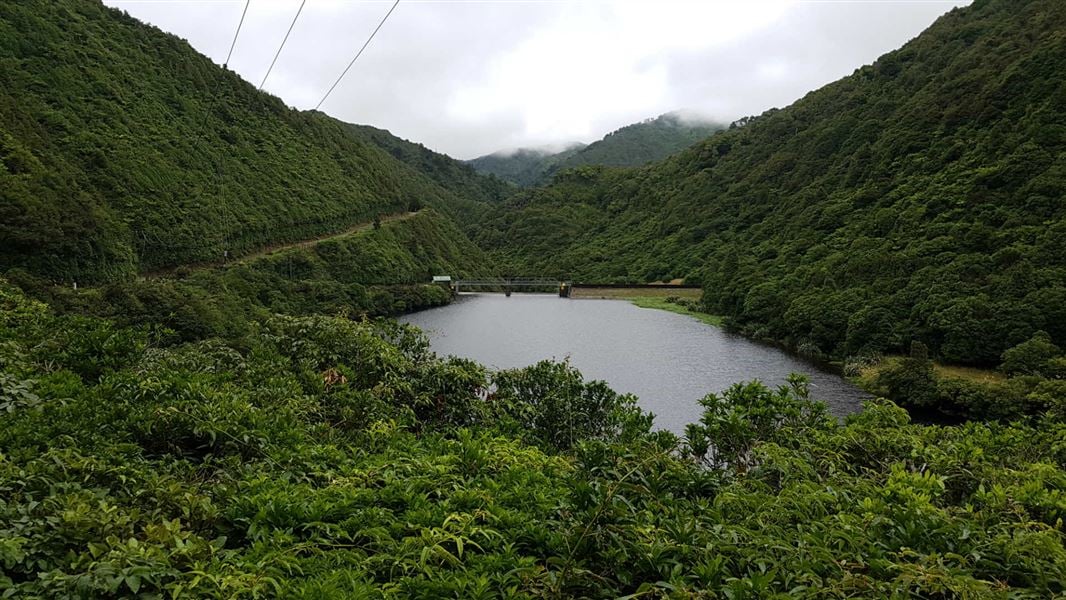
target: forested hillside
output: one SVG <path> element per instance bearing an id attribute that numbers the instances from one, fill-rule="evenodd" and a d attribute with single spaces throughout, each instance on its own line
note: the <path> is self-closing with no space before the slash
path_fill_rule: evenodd
<path id="1" fill-rule="evenodd" d="M 494 175 L 518 185 L 526 187 L 548 183 L 555 174 L 566 169 L 586 165 L 621 166 L 638 166 L 662 159 L 689 146 L 723 128 L 722 126 L 688 118 L 679 113 L 667 113 L 657 117 L 623 127 L 588 145 L 575 145 L 556 153 L 547 153 L 532 149 L 495 153 L 468 162 L 481 173 Z"/>
<path id="2" fill-rule="evenodd" d="M 461 277 L 494 275 L 490 262 L 449 219 L 427 208 L 415 214 L 360 231 L 243 260 L 199 268 L 181 267 L 163 275 L 78 288 L 62 287 L 20 271 L 8 272 L 10 280 L 61 312 L 104 317 L 126 326 L 164 326 L 172 331 L 176 340 L 191 341 L 220 336 L 233 337 L 248 333 L 251 321 L 273 314 L 304 315 L 319 314 L 344 315 L 357 319 L 363 316 L 389 316 L 451 302 L 451 290 L 428 283 L 433 275 L 446 274 Z"/>
<path id="3" fill-rule="evenodd" d="M 472 165 L 430 150 L 421 144 L 399 138 L 385 130 L 365 125 L 350 125 L 351 129 L 360 136 L 387 152 L 398 160 L 419 171 L 446 189 L 466 200 L 472 200 L 482 203 L 487 203 L 500 201 L 515 192 L 514 186 L 490 173 L 486 176 L 480 175 Z M 470 206 L 469 202 L 463 204 L 464 208 Z"/>
<path id="4" fill-rule="evenodd" d="M 139 271 L 242 254 L 268 244 L 304 239 L 344 229 L 384 213 L 406 212 L 412 206 L 432 206 L 448 214 L 469 214 L 479 200 L 500 197 L 500 183 L 483 181 L 464 166 L 424 150 L 416 151 L 382 135 L 342 123 L 319 113 L 297 112 L 194 51 L 186 42 L 94 2 L 30 0 L 0 4 L 0 268 L 21 267 L 56 280 L 88 282 L 127 278 Z"/>
<path id="5" fill-rule="evenodd" d="M 748 333 L 806 348 L 809 352 L 838 355 L 904 350 L 913 339 L 926 343 L 940 358 L 962 363 L 997 364 L 1004 350 L 1045 329 L 1059 346 L 1066 342 L 1066 120 L 1066 4 L 1052 0 L 979 0 L 969 7 L 951 11 L 909 44 L 786 107 L 749 119 L 665 161 L 640 169 L 583 168 L 561 175 L 552 186 L 524 193 L 473 229 L 477 240 L 507 262 L 510 271 L 613 281 L 650 281 L 680 277 L 705 285 L 705 305 Z"/>

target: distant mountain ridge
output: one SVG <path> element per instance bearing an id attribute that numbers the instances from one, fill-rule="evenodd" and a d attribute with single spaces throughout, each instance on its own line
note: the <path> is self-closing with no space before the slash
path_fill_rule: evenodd
<path id="1" fill-rule="evenodd" d="M 515 150 L 497 152 L 470 160 L 466 163 L 481 174 L 494 176 L 521 187 L 528 187 L 539 184 L 544 178 L 546 174 L 555 164 L 572 156 L 588 146 L 584 143 L 574 142 L 560 150 L 555 148 L 522 148 Z"/>
<path id="2" fill-rule="evenodd" d="M 623 127 L 588 145 L 576 143 L 556 152 L 533 148 L 497 152 L 467 161 L 480 173 L 493 175 L 522 187 L 528 187 L 549 182 L 555 173 L 570 168 L 587 165 L 616 166 L 620 167 L 639 166 L 665 158 L 711 135 L 726 126 L 686 116 L 679 112 L 671 112 Z"/>

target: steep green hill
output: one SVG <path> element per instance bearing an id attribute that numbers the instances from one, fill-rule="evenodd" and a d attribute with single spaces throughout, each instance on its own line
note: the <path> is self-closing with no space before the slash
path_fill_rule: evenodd
<path id="1" fill-rule="evenodd" d="M 573 145 L 560 152 L 552 152 L 530 149 L 496 153 L 471 160 L 469 164 L 483 174 L 491 174 L 521 186 L 527 187 L 548 183 L 556 173 L 569 168 L 586 165 L 621 166 L 638 166 L 662 159 L 689 146 L 723 128 L 719 125 L 686 118 L 682 114 L 674 112 L 623 127 L 588 145 Z"/>
<path id="2" fill-rule="evenodd" d="M 659 164 L 631 170 L 584 167 L 560 176 L 552 186 L 524 194 L 475 228 L 476 240 L 510 263 L 511 270 L 593 279 L 646 281 L 678 277 L 705 284 L 707 307 L 748 332 L 818 352 L 837 355 L 905 349 L 911 340 L 921 340 L 947 361 L 995 365 L 1003 351 L 1044 328 L 1059 346 L 1066 342 L 1066 38 L 1066 4 L 1051 0 L 983 0 L 948 13 L 912 42 L 782 110 L 773 110 L 714 136 Z"/>
<path id="3" fill-rule="evenodd" d="M 558 162 L 578 153 L 586 145 L 582 143 L 574 143 L 559 151 L 545 149 L 527 148 L 498 152 L 473 159 L 467 163 L 481 174 L 494 176 L 522 187 L 528 187 L 543 183 L 547 172 Z"/>
<path id="4" fill-rule="evenodd" d="M 458 163 L 426 151 L 413 152 L 396 143 L 320 114 L 295 111 L 194 51 L 186 42 L 95 2 L 30 0 L 0 4 L 0 269 L 17 266 L 57 280 L 96 281 L 127 277 L 140 271 L 246 253 L 264 245 L 302 239 L 340 230 L 383 213 L 403 212 L 413 205 L 433 206 L 446 213 L 469 212 L 479 200 L 497 196 L 498 183 L 482 181 Z"/>

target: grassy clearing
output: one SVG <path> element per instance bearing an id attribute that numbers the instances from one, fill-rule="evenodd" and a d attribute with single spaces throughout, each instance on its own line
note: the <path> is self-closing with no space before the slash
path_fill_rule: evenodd
<path id="1" fill-rule="evenodd" d="M 1007 376 L 997 371 L 977 368 L 949 365 L 934 363 L 934 371 L 938 377 L 950 379 L 958 379 L 987 384 L 1006 382 Z"/>
<path id="2" fill-rule="evenodd" d="M 653 297 L 631 297 L 626 299 L 639 307 L 663 310 L 693 317 L 701 321 L 706 324 L 718 327 L 723 326 L 723 320 L 721 316 L 695 311 L 689 309 L 677 304 L 665 301 L 665 298 Z"/>

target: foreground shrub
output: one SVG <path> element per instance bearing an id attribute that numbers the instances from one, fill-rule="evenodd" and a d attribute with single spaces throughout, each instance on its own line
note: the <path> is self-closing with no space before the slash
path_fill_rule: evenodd
<path id="1" fill-rule="evenodd" d="M 721 394 L 709 394 L 699 401 L 705 410 L 699 422 L 686 426 L 686 439 L 689 450 L 696 459 L 714 468 L 729 467 L 743 469 L 752 465 L 752 452 L 758 443 L 782 441 L 792 436 L 801 435 L 807 429 L 830 425 L 824 405 L 811 401 L 806 379 L 795 375 L 790 377 L 788 385 L 772 390 L 757 381 L 734 385 Z"/>
<path id="2" fill-rule="evenodd" d="M 581 440 L 599 439 L 610 440 L 635 438 L 649 431 L 652 418 L 636 406 L 636 396 L 615 393 L 602 381 L 586 382 L 578 371 L 566 362 L 542 361 L 530 367 L 499 372 L 492 379 L 495 391 L 490 399 L 493 408 L 505 421 L 505 426 L 532 441 L 555 450 L 568 450 Z"/>

